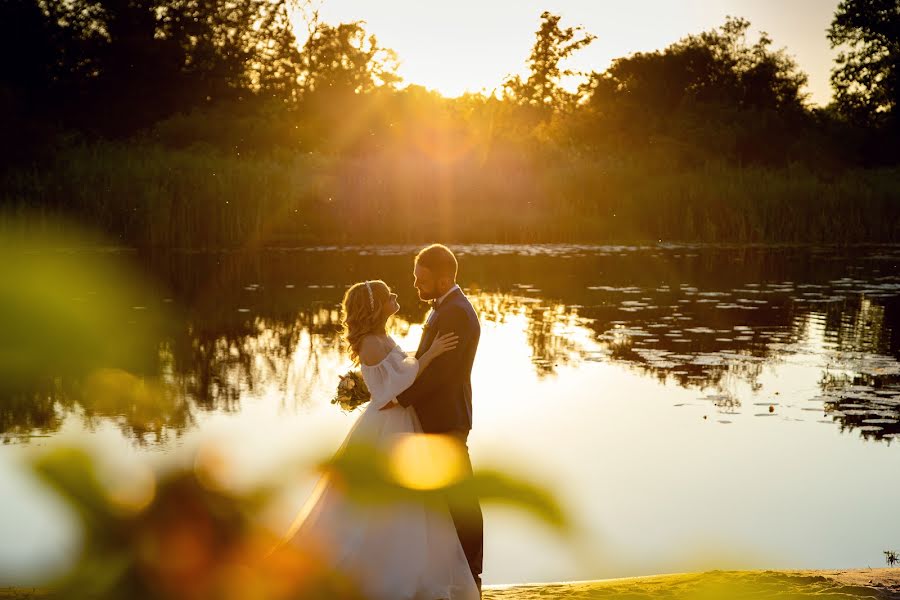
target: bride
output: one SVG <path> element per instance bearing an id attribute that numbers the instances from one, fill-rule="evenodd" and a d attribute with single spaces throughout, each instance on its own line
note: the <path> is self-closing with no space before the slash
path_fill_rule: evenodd
<path id="1" fill-rule="evenodd" d="M 353 503 L 327 475 L 322 478 L 288 534 L 287 542 L 301 549 L 313 547 L 325 554 L 322 558 L 329 566 L 352 580 L 364 597 L 382 600 L 478 600 L 479 594 L 447 506 L 423 501 L 404 501 L 402 505 L 379 506 Z M 436 357 L 455 348 L 458 337 L 451 332 L 439 336 L 419 360 L 405 354 L 385 332 L 386 321 L 400 309 L 396 296 L 383 281 L 368 281 L 351 286 L 343 300 L 345 338 L 372 396 L 344 441 L 341 450 L 356 442 L 385 450 L 402 435 L 423 432 L 414 409 L 397 405 L 396 396 L 409 387 Z"/>

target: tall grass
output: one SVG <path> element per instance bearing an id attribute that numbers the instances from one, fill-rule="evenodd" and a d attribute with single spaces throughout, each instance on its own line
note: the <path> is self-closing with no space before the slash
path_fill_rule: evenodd
<path id="1" fill-rule="evenodd" d="M 437 160 L 420 153 L 384 153 L 363 158 L 331 158 L 315 154 L 263 157 L 230 156 L 204 149 L 174 150 L 152 145 L 103 143 L 69 148 L 61 152 L 53 166 L 7 173 L 0 182 L 0 198 L 7 210 L 73 218 L 103 230 L 118 243 L 189 248 L 245 246 L 267 244 L 418 242 L 435 239 L 462 242 L 606 242 L 659 241 L 748 242 L 863 242 L 896 240 L 900 225 L 900 169 L 852 170 L 823 175 L 802 167 L 778 168 L 740 167 L 719 162 L 687 168 L 579 157 L 541 160 L 490 156 Z"/>

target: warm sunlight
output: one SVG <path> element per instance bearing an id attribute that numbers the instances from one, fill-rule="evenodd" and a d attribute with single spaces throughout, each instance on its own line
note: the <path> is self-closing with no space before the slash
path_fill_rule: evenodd
<path id="1" fill-rule="evenodd" d="M 462 479 L 465 473 L 463 464 L 464 456 L 460 443 L 449 436 L 437 435 L 403 435 L 393 444 L 389 456 L 389 471 L 395 481 L 409 488 L 419 490 L 434 490 L 456 483 Z"/>
<path id="2" fill-rule="evenodd" d="M 323 598 L 457 600 L 659 597 L 688 600 L 777 596 L 811 600 L 845 594 L 900 598 L 900 478 L 896 478 L 900 425 L 900 0 L 10 0 L 0 4 L 0 112 L 5 126 L 0 160 L 0 599 L 317 600 Z"/>
<path id="3" fill-rule="evenodd" d="M 410 0 L 323 0 L 318 3 L 322 20 L 331 23 L 364 20 L 368 31 L 376 35 L 380 44 L 396 51 L 401 61 L 399 72 L 406 84 L 417 84 L 449 96 L 457 96 L 466 92 L 489 92 L 499 88 L 507 74 L 523 73 L 541 11 L 550 10 L 562 15 L 564 26 L 581 26 L 598 37 L 596 42 L 571 61 L 571 68 L 584 71 L 604 70 L 613 58 L 660 49 L 686 35 L 717 26 L 729 15 L 745 17 L 753 23 L 753 29 L 766 31 L 773 37 L 775 47 L 788 47 L 802 69 L 809 73 L 811 100 L 819 104 L 827 103 L 831 95 L 828 78 L 833 56 L 824 35 L 838 0 L 799 0 L 788 2 L 777 0 L 596 0 L 510 1 L 460 0 L 452 3 Z"/>

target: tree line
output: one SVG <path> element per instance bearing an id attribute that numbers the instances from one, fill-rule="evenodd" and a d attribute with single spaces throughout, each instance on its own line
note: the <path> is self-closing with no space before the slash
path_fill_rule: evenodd
<path id="1" fill-rule="evenodd" d="M 5 121 L 0 170 L 0 223 L 10 214 L 32 213 L 89 223 L 124 244 L 213 247 L 242 244 L 348 241 L 419 241 L 422 236 L 461 241 L 667 240 L 773 242 L 892 240 L 900 229 L 898 84 L 900 0 L 841 0 L 827 36 L 839 51 L 833 70 L 834 101 L 827 107 L 811 107 L 805 92 L 806 77 L 788 52 L 742 18 L 728 18 L 720 27 L 687 36 L 662 49 L 623 56 L 601 71 L 574 73 L 568 59 L 598 39 L 549 11 L 541 14 L 524 75 L 507 77 L 494 91 L 450 98 L 400 80 L 397 57 L 359 22 L 325 24 L 308 0 L 8 0 L 0 5 L 0 36 L 6 68 L 0 71 L 0 113 Z M 577 89 L 563 83 L 580 77 Z M 423 202 L 440 210 L 422 211 Z"/>
<path id="2" fill-rule="evenodd" d="M 807 77 L 784 49 L 775 49 L 766 33 L 751 41 L 749 21 L 731 17 L 719 28 L 686 37 L 664 49 L 618 58 L 606 71 L 583 74 L 584 82 L 575 93 L 562 88 L 562 79 L 574 73 L 565 67 L 568 58 L 597 39 L 579 27 L 562 27 L 560 15 L 542 13 L 525 77 L 508 77 L 497 94 L 473 94 L 447 100 L 414 85 L 400 89 L 396 55 L 356 22 L 331 25 L 320 21 L 313 7 L 302 0 L 7 0 L 0 8 L 0 48 L 6 64 L 0 73 L 0 109 L 12 125 L 6 151 L 15 156 L 35 143 L 64 131 L 109 138 L 125 138 L 155 131 L 158 140 L 175 144 L 200 142 L 256 150 L 275 147 L 313 151 L 357 152 L 395 143 L 405 120 L 439 123 L 445 134 L 484 138 L 478 128 L 488 126 L 494 143 L 623 155 L 636 152 L 666 152 L 688 162 L 721 155 L 742 163 L 782 163 L 795 160 L 882 163 L 895 162 L 900 68 L 900 0 L 842 0 L 826 35 L 840 52 L 833 71 L 834 103 L 823 109 L 808 107 L 803 90 Z M 354 115 L 357 129 L 334 139 L 349 114 Z M 302 15 L 306 30 L 298 40 L 295 15 Z M 406 130 L 422 124 L 406 122 Z"/>

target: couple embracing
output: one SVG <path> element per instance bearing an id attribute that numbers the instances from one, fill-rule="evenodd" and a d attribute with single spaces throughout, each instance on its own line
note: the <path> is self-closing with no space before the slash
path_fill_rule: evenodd
<path id="1" fill-rule="evenodd" d="M 472 470 L 466 443 L 472 424 L 471 372 L 480 336 L 480 326 L 476 312 L 455 281 L 458 267 L 457 259 L 446 246 L 436 244 L 419 251 L 414 262 L 414 279 L 420 299 L 432 303 L 416 353 L 406 353 L 386 333 L 386 321 L 399 310 L 398 297 L 382 280 L 360 282 L 348 289 L 343 302 L 345 337 L 372 397 L 345 440 L 342 449 L 351 444 L 364 443 L 386 452 L 402 435 L 439 434 L 452 439 L 462 452 L 464 475 L 471 476 Z M 289 542 L 300 547 L 314 545 L 328 555 L 322 557 L 332 568 L 348 576 L 365 597 L 380 600 L 470 600 L 480 598 L 483 545 L 482 515 L 477 496 L 469 495 L 436 501 L 406 501 L 388 506 L 355 504 L 327 474 L 317 487 L 289 533 Z"/>

